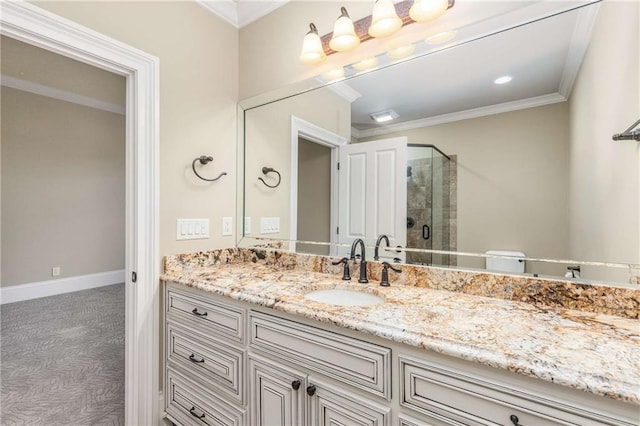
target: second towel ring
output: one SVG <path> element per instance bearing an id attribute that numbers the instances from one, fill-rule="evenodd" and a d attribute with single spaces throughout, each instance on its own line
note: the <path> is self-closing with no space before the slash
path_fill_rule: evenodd
<path id="1" fill-rule="evenodd" d="M 269 167 L 262 167 L 262 172 L 265 176 L 266 175 L 271 172 L 272 172 L 276 173 L 278 177 L 278 182 L 273 185 L 268 184 L 262 177 L 257 178 L 264 184 L 264 185 L 270 188 L 275 188 L 279 186 L 281 182 L 281 175 L 278 171 L 273 168 Z"/>

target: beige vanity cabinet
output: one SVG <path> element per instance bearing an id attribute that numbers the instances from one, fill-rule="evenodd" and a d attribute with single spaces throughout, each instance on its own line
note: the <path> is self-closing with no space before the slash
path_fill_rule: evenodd
<path id="1" fill-rule="evenodd" d="M 168 284 L 165 291 L 164 345 L 165 349 L 164 405 L 167 418 L 175 424 L 194 425 L 245 426 L 247 422 L 245 403 L 245 355 L 246 309 L 219 301 L 206 294 L 195 292 L 180 286 Z"/>
<path id="2" fill-rule="evenodd" d="M 271 426 L 539 426 L 568 425 L 591 426 L 601 425 L 636 426 L 640 423 L 640 407 L 502 370 L 435 353 L 374 336 L 236 301 L 168 282 L 165 287 L 164 345 L 165 349 L 164 404 L 166 418 L 177 425 Z"/>
<path id="3" fill-rule="evenodd" d="M 613 416 L 597 411 L 592 407 L 564 402 L 544 393 L 499 381 L 480 373 L 476 374 L 454 368 L 450 365 L 401 354 L 398 356 L 400 381 L 399 398 L 403 411 L 417 417 L 400 416 L 400 425 L 412 426 L 427 424 L 431 426 L 463 425 L 474 426 L 502 425 L 511 426 L 546 426 L 569 425 L 582 426 L 593 425 L 633 425 Z"/>
<path id="4" fill-rule="evenodd" d="M 250 402 L 252 425 L 261 426 L 281 425 L 286 426 L 330 426 L 335 425 L 382 426 L 390 424 L 390 409 L 369 399 L 356 396 L 345 387 L 332 385 L 299 371 L 255 355 L 250 355 L 250 369 L 251 393 Z"/>
<path id="5" fill-rule="evenodd" d="M 375 426 L 389 426 L 391 421 L 390 396 L 390 372 L 391 350 L 386 347 L 269 315 L 251 311 L 250 316 L 249 356 L 251 389 L 250 407 L 252 424 L 257 426 L 290 425 L 328 426 L 333 425 Z"/>

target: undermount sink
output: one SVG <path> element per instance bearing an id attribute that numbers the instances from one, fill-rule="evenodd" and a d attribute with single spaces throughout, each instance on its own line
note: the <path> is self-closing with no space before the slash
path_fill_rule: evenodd
<path id="1" fill-rule="evenodd" d="M 318 302 L 332 305 L 345 306 L 369 306 L 379 304 L 384 302 L 384 299 L 375 295 L 359 291 L 336 289 L 325 289 L 309 292 L 304 295 L 305 298 Z"/>

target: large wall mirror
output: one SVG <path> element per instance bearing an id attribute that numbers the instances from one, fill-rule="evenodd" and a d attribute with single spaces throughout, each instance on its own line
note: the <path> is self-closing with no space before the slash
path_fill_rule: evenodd
<path id="1" fill-rule="evenodd" d="M 396 261 L 457 268 L 492 269 L 495 253 L 525 257 L 522 274 L 562 277 L 573 274 L 584 280 L 629 283 L 639 259 L 638 190 L 640 179 L 637 141 L 616 142 L 610 137 L 638 118 L 638 40 L 630 63 L 610 64 L 610 47 L 625 43 L 626 30 L 612 33 L 607 27 L 617 14 L 636 6 L 624 2 L 562 3 L 554 13 L 528 20 L 523 10 L 512 11 L 494 19 L 451 29 L 447 37 L 422 43 L 427 51 L 402 59 L 395 58 L 371 71 L 363 71 L 357 65 L 345 67 L 347 78 L 331 83 L 329 75 L 321 75 L 310 83 L 321 87 L 276 99 L 242 102 L 242 141 L 243 193 L 240 205 L 241 245 L 265 244 L 272 240 L 283 241 L 286 248 L 300 252 L 342 256 L 356 237 L 372 248 L 381 234 L 387 235 L 391 246 L 407 249 L 399 252 L 384 250 L 382 255 Z M 507 15 L 512 19 L 510 26 L 496 24 Z"/>

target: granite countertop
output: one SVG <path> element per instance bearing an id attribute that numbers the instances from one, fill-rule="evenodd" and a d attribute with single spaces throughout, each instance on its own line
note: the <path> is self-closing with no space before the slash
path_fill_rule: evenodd
<path id="1" fill-rule="evenodd" d="M 287 270 L 260 263 L 232 263 L 212 265 L 190 265 L 180 268 L 167 268 L 161 279 L 250 303 L 355 330 L 398 342 L 517 373 L 634 404 L 640 404 L 640 322 L 635 319 L 571 309 L 546 308 L 522 302 L 394 283 L 389 287 L 382 287 L 372 280 L 369 284 L 358 284 L 355 277 L 352 281 L 342 281 L 339 274 L 329 274 L 294 268 Z M 384 303 L 371 306 L 335 306 L 312 301 L 303 297 L 307 292 L 326 288 L 353 289 L 375 294 L 385 299 Z"/>

